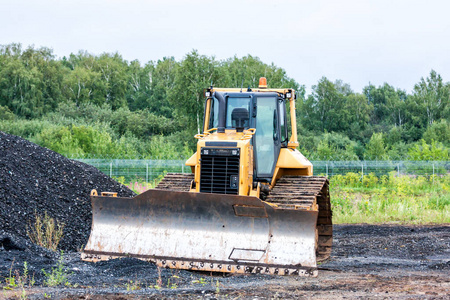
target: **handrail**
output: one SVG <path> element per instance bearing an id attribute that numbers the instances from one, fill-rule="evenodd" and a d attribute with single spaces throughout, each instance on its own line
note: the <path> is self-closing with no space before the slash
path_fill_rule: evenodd
<path id="1" fill-rule="evenodd" d="M 252 137 L 256 132 L 256 128 L 249 128 L 245 134 L 241 137 L 241 140 L 247 140 L 252 138 Z"/>
<path id="2" fill-rule="evenodd" d="M 213 131 L 218 129 L 216 128 L 210 128 L 212 129 L 208 129 L 208 130 L 203 132 L 203 133 L 197 134 L 193 137 L 197 139 L 202 139 L 207 136 L 211 134 L 212 132 Z"/>

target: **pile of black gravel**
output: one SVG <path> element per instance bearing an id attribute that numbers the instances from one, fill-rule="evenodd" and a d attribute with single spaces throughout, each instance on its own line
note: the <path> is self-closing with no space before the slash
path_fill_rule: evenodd
<path id="1" fill-rule="evenodd" d="M 27 239 L 27 227 L 35 221 L 35 212 L 43 216 L 45 212 L 51 217 L 65 224 L 63 237 L 58 248 L 65 250 L 76 250 L 87 243 L 91 226 L 91 207 L 89 195 L 91 190 L 118 192 L 118 196 L 134 196 L 133 192 L 126 187 L 113 180 L 93 167 L 86 164 L 68 159 L 57 153 L 37 145 L 19 137 L 0 132 L 0 238 L 4 238 L 22 240 Z"/>

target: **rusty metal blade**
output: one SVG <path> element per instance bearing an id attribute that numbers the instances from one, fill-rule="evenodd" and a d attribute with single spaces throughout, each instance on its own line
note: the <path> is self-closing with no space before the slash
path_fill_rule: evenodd
<path id="1" fill-rule="evenodd" d="M 317 275 L 315 254 L 317 211 L 277 209 L 255 197 L 154 190 L 150 190 L 133 198 L 127 198 L 92 196 L 93 221 L 91 235 L 81 257 L 86 260 L 94 260 L 124 256 L 130 256 L 153 261 L 162 266 L 175 268 L 244 273 L 251 272 Z"/>

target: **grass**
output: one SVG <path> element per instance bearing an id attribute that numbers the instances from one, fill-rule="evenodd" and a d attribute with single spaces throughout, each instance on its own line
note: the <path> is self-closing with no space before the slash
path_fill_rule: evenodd
<path id="1" fill-rule="evenodd" d="M 29 224 L 27 234 L 30 238 L 33 243 L 51 250 L 56 251 L 58 245 L 63 235 L 64 223 L 59 223 L 52 218 L 48 216 L 47 212 L 44 213 L 44 216 L 38 215 L 35 211 L 35 220 L 34 224 Z"/>
<path id="2" fill-rule="evenodd" d="M 43 268 L 42 271 L 45 277 L 44 284 L 45 285 L 49 286 L 49 287 L 62 285 L 66 286 L 70 286 L 70 283 L 68 281 L 69 272 L 68 274 L 63 263 L 64 255 L 63 251 L 61 251 L 60 256 L 60 257 L 56 266 L 51 269 L 51 270 L 52 271 L 47 273 Z"/>
<path id="3" fill-rule="evenodd" d="M 334 223 L 387 223 L 420 224 L 450 223 L 450 176 L 396 176 L 395 172 L 385 176 L 378 177 L 373 174 L 367 175 L 362 180 L 360 174 L 350 173 L 343 175 L 338 175 L 331 178 L 330 189 Z"/>
<path id="4" fill-rule="evenodd" d="M 330 178 L 330 189 L 333 214 L 333 220 L 334 224 L 347 223 L 373 223 L 430 224 L 450 223 L 450 175 L 438 176 L 397 176 L 397 172 L 392 172 L 388 175 L 376 176 L 372 173 L 365 175 L 350 172 L 345 175 L 336 175 Z M 139 194 L 156 186 L 158 181 L 147 183 L 140 180 L 126 184 L 129 188 Z"/>

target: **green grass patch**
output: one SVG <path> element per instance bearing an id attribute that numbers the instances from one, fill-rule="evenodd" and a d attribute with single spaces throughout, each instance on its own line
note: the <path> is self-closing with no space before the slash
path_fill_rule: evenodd
<path id="1" fill-rule="evenodd" d="M 450 176 L 396 176 L 394 172 L 386 176 L 377 177 L 373 174 L 362 177 L 361 174 L 351 173 L 344 175 L 338 175 L 331 178 L 330 188 L 333 213 L 333 220 L 334 224 L 345 223 L 390 223 L 423 224 L 450 223 Z"/>

